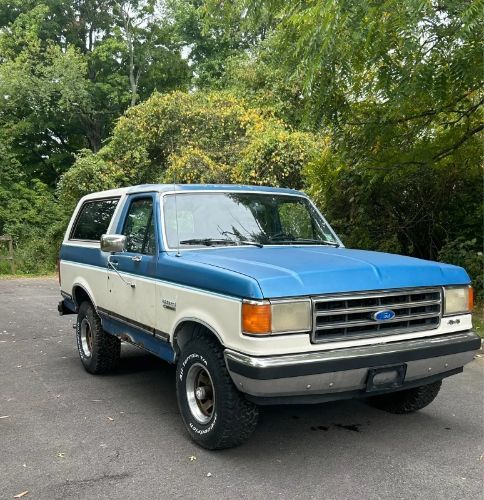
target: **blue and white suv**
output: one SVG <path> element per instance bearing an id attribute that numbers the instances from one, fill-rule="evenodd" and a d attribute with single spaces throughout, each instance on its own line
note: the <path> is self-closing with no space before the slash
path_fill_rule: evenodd
<path id="1" fill-rule="evenodd" d="M 364 397 L 378 407 L 398 414 L 422 409 L 436 397 L 444 378 L 462 371 L 481 344 L 471 328 L 472 289 L 467 273 L 460 267 L 401 256 L 346 248 L 306 194 L 288 189 L 226 185 L 143 185 L 91 194 L 81 199 L 73 215 L 63 242 L 60 257 L 61 294 L 60 314 L 77 313 L 77 345 L 82 363 L 88 372 L 99 373 L 113 369 L 119 357 L 121 340 L 136 345 L 177 366 L 177 393 L 180 412 L 189 434 L 199 444 L 210 449 L 233 447 L 248 438 L 257 424 L 258 405 L 325 402 L 338 399 Z"/>

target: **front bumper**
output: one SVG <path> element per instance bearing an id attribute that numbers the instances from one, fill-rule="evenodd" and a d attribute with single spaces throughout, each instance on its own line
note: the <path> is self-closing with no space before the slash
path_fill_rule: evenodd
<path id="1" fill-rule="evenodd" d="M 238 389 L 260 404 L 298 403 L 327 401 L 372 395 L 366 391 L 369 369 L 404 364 L 406 369 L 403 385 L 394 390 L 400 390 L 435 381 L 460 372 L 465 364 L 471 361 L 481 344 L 480 338 L 471 331 L 461 332 L 411 340 L 342 349 L 290 355 L 263 357 L 253 357 L 227 349 L 225 353 L 226 364 L 233 381 Z"/>

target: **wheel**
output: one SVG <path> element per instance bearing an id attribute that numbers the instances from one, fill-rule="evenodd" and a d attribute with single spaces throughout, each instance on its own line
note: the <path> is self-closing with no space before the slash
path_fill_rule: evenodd
<path id="1" fill-rule="evenodd" d="M 248 401 L 235 387 L 226 368 L 222 349 L 213 337 L 200 332 L 186 344 L 183 349 L 177 366 L 176 379 L 177 396 L 180 412 L 186 428 L 192 439 L 201 446 L 210 450 L 234 447 L 242 443 L 248 439 L 257 425 L 258 409 L 256 405 Z"/>
<path id="2" fill-rule="evenodd" d="M 113 369 L 119 360 L 120 354 L 121 344 L 119 339 L 105 332 L 102 327 L 100 319 L 91 303 L 86 301 L 81 304 L 77 317 L 76 332 L 77 345 L 79 354 L 84 367 L 89 373 L 96 374 L 105 373 Z"/>
<path id="3" fill-rule="evenodd" d="M 406 390 L 399 391 L 392 393 L 369 398 L 369 402 L 372 406 L 391 413 L 398 414 L 405 414 L 417 411 L 429 405 L 436 397 L 441 387 L 442 381 L 438 381 L 433 383 Z"/>

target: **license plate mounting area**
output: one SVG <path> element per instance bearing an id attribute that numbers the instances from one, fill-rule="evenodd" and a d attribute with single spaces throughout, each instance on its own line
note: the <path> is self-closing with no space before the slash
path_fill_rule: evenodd
<path id="1" fill-rule="evenodd" d="M 372 368 L 368 369 L 368 375 L 366 387 L 366 392 L 373 392 L 391 389 L 395 389 L 403 385 L 407 368 L 406 364 L 401 364 L 397 365 Z"/>

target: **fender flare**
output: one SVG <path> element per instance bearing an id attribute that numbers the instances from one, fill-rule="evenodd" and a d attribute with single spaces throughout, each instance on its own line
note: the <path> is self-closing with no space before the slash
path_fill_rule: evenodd
<path id="1" fill-rule="evenodd" d="M 172 332 L 171 337 L 171 343 L 176 353 L 177 341 L 177 335 L 181 325 L 188 322 L 200 324 L 213 334 L 224 348 L 226 347 L 220 335 L 214 327 L 209 324 L 205 321 L 195 317 L 183 317 L 178 320 L 175 325 Z"/>

